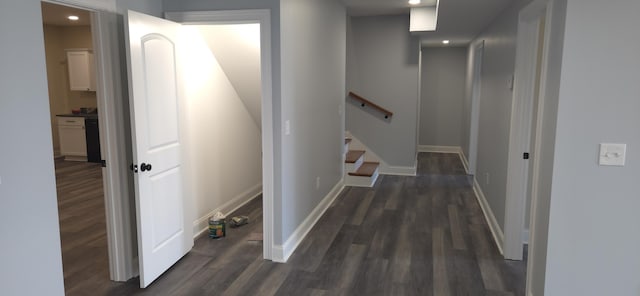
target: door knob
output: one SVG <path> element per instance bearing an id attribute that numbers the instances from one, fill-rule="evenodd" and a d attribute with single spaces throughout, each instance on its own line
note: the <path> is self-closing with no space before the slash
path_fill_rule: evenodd
<path id="1" fill-rule="evenodd" d="M 151 171 L 152 167 L 152 166 L 153 165 L 149 164 L 142 163 L 140 167 L 140 169 L 142 172 L 147 171 Z"/>

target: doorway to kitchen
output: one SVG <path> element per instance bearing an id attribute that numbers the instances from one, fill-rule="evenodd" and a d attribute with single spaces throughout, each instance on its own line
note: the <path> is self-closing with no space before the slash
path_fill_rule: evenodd
<path id="1" fill-rule="evenodd" d="M 78 290 L 83 283 L 99 281 L 108 281 L 110 277 L 103 182 L 97 108 L 96 70 L 93 55 L 93 41 L 90 11 L 46 2 L 42 2 L 43 25 L 51 123 L 52 150 L 55 160 L 55 167 L 65 289 L 68 293 Z"/>

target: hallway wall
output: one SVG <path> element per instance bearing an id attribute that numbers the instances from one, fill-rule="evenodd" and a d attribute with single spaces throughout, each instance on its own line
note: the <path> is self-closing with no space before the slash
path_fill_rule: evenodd
<path id="1" fill-rule="evenodd" d="M 495 21 L 477 37 L 469 46 L 468 69 L 472 69 L 475 57 L 472 49 L 479 43 L 484 41 L 484 53 L 482 65 L 481 87 L 476 172 L 475 177 L 482 190 L 502 232 L 504 230 L 509 136 L 513 93 L 508 83 L 515 71 L 516 40 L 518 21 L 518 13 L 529 1 L 517 1 L 498 16 Z M 470 70 L 467 74 L 467 89 L 464 110 L 469 113 L 465 114 L 465 121 L 469 122 L 471 107 L 471 75 Z M 464 151 L 468 151 L 469 147 L 464 147 Z"/>
<path id="2" fill-rule="evenodd" d="M 546 282 L 544 294 L 549 296 L 568 295 L 638 295 L 640 291 L 640 254 L 640 226 L 638 181 L 640 177 L 640 133 L 638 128 L 640 124 L 640 85 L 637 80 L 640 75 L 640 38 L 617 38 L 616 32 L 625 32 L 640 27 L 640 1 L 613 0 L 604 2 L 593 0 L 567 0 L 559 94 L 553 175 L 550 204 Z M 623 143 L 627 145 L 625 167 L 598 166 L 599 143 Z"/>
<path id="3" fill-rule="evenodd" d="M 422 47 L 422 64 L 420 110 L 419 145 L 446 146 L 462 147 L 462 140 L 463 124 L 462 120 L 465 95 L 465 85 L 467 61 L 467 49 L 463 47 Z"/>
<path id="4" fill-rule="evenodd" d="M 406 170 L 415 170 L 416 161 L 418 102 L 419 43 L 417 38 L 411 36 L 409 32 L 409 15 L 404 15 L 391 16 L 351 17 L 348 29 L 347 58 L 347 92 L 352 91 L 393 112 L 393 116 L 387 121 L 377 112 L 362 108 L 347 98 L 346 111 L 346 128 L 359 140 L 379 156 L 391 167 L 400 167 Z"/>

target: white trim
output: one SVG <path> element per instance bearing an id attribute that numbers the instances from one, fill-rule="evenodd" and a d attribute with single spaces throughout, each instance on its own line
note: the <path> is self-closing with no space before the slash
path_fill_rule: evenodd
<path id="1" fill-rule="evenodd" d="M 524 244 L 528 245 L 529 243 L 529 229 L 524 229 L 526 230 L 523 230 L 522 236 L 522 240 L 523 244 Z"/>
<path id="2" fill-rule="evenodd" d="M 479 131 L 480 103 L 482 90 L 482 69 L 484 50 L 484 39 L 473 48 L 473 59 L 471 91 L 471 102 L 469 143 L 469 159 L 467 172 L 470 174 L 475 174 L 477 159 L 477 151 Z"/>
<path id="3" fill-rule="evenodd" d="M 116 12 L 116 0 L 43 0 L 43 2 L 47 2 L 61 4 L 67 6 L 69 6 L 86 9 L 87 8 L 93 10 L 98 10 L 108 12 Z"/>
<path id="4" fill-rule="evenodd" d="M 379 170 L 380 174 L 387 175 L 408 176 L 416 176 L 417 174 L 417 167 L 416 165 L 408 167 L 392 166 L 382 166 L 382 162 L 379 168 Z"/>
<path id="5" fill-rule="evenodd" d="M 460 146 L 446 146 L 426 145 L 419 145 L 418 147 L 418 151 L 421 152 L 442 153 L 454 153 L 459 154 L 463 151 L 462 150 Z"/>
<path id="6" fill-rule="evenodd" d="M 259 9 L 255 10 L 198 11 L 182 12 L 165 12 L 165 18 L 185 24 L 197 25 L 243 23 L 260 23 L 261 74 L 262 118 L 262 155 L 263 211 L 263 259 L 273 260 L 275 246 L 273 238 L 275 229 L 274 224 L 275 209 L 274 204 L 274 182 L 276 173 L 274 160 L 277 154 L 274 147 L 274 127 L 280 126 L 274 123 L 272 95 L 272 70 L 271 13 L 270 9 Z"/>
<path id="7" fill-rule="evenodd" d="M 224 213 L 223 214 L 228 217 L 232 213 L 241 207 L 245 205 L 257 197 L 262 194 L 262 184 L 257 184 L 251 188 L 239 194 L 221 206 L 211 211 L 193 222 L 193 227 L 194 239 L 197 238 L 208 230 L 208 219 L 218 212 Z"/>
<path id="8" fill-rule="evenodd" d="M 339 195 L 345 187 L 343 181 L 339 181 L 333 188 L 314 209 L 300 225 L 296 229 L 286 241 L 283 245 L 278 245 L 274 246 L 274 252 L 272 260 L 277 262 L 285 263 L 320 218 L 331 205 L 333 202 Z"/>
<path id="9" fill-rule="evenodd" d="M 467 174 L 471 174 L 470 171 L 469 163 L 464 153 L 465 152 L 461 149 L 458 155 L 459 155 L 460 159 Z"/>
<path id="10" fill-rule="evenodd" d="M 137 275 L 137 262 L 134 258 L 135 246 L 133 235 L 135 223 L 132 219 L 130 201 L 133 197 L 129 170 L 127 166 L 128 160 L 127 153 L 130 149 L 127 135 L 128 125 L 128 119 L 125 115 L 125 104 L 122 94 L 122 80 L 120 68 L 119 45 L 117 33 L 115 30 L 118 16 L 114 13 L 97 11 L 92 14 L 92 31 L 96 65 L 96 74 L 97 99 L 99 116 L 101 151 L 102 158 L 106 161 L 106 166 L 103 170 L 103 183 L 105 203 L 105 211 L 110 272 L 110 279 L 116 281 L 125 281 Z"/>
<path id="11" fill-rule="evenodd" d="M 528 193 L 529 173 L 529 162 L 522 157 L 523 152 L 531 152 L 532 115 L 537 106 L 534 106 L 539 42 L 540 18 L 544 12 L 544 6 L 540 6 L 540 2 L 535 2 L 523 9 L 519 15 L 516 55 L 515 77 L 510 129 L 505 210 L 505 236 L 504 255 L 506 259 L 517 260 L 522 260 L 523 254 L 522 233 L 524 229 L 525 221 L 526 202 Z"/>
<path id="12" fill-rule="evenodd" d="M 491 209 L 485 196 L 483 193 L 481 188 L 474 176 L 473 181 L 473 189 L 484 215 L 497 247 L 500 253 L 503 254 L 503 249 L 504 235 L 500 226 L 494 214 Z"/>
<path id="13" fill-rule="evenodd" d="M 538 11 L 537 17 L 544 16 L 545 20 L 540 77 L 538 110 L 536 126 L 536 134 L 534 140 L 534 147 L 535 151 L 541 151 L 542 127 L 542 121 L 544 117 L 545 103 L 550 93 L 547 84 L 555 78 L 550 77 L 560 70 L 558 64 L 551 59 L 560 59 L 561 51 L 561 46 L 564 29 L 564 19 L 566 12 L 566 1 L 544 0 L 536 0 L 529 5 L 536 8 L 532 11 Z M 548 217 L 538 217 L 538 192 L 540 172 L 540 157 L 533 157 L 532 185 L 531 188 L 529 231 L 528 242 L 528 253 L 525 292 L 526 290 L 528 295 L 533 295 L 533 276 L 536 271 L 539 275 L 540 270 L 534 270 L 534 262 L 538 263 L 539 260 L 535 258 L 536 238 L 540 235 L 544 236 L 548 235 L 548 229 L 536 229 L 536 219 L 548 219 Z M 540 264 L 538 268 L 546 270 L 545 264 Z M 541 290 L 545 287 L 537 287 Z M 546 245 L 541 247 L 546 248 Z"/>

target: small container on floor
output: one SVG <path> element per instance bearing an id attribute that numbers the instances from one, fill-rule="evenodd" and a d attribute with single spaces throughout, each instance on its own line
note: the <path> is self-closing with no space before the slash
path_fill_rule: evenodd
<path id="1" fill-rule="evenodd" d="M 220 213 L 216 213 L 216 215 L 215 215 L 209 219 L 209 237 L 215 239 L 221 238 L 226 236 L 226 226 L 225 217 Z"/>

